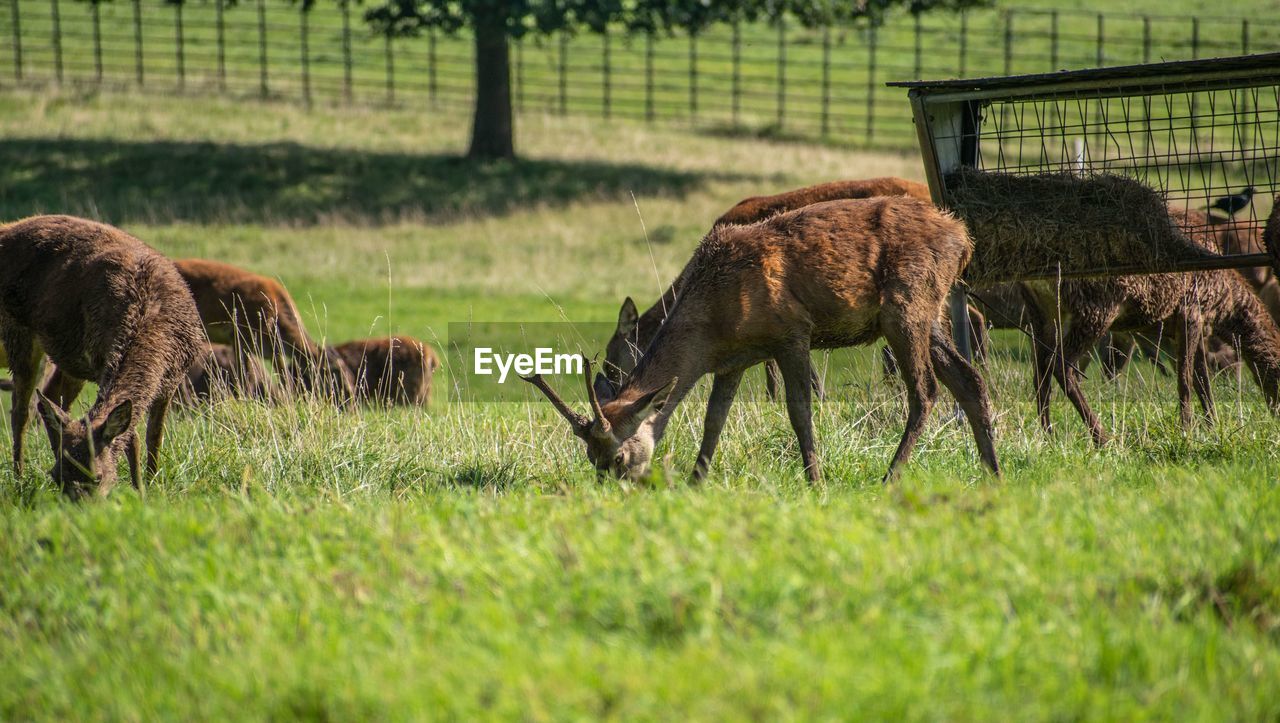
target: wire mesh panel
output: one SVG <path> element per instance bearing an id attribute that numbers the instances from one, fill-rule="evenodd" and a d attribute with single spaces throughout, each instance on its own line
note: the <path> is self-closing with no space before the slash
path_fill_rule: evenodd
<path id="1" fill-rule="evenodd" d="M 955 204 L 947 185 L 958 169 L 968 168 L 1004 175 L 1131 179 L 1158 193 L 1184 231 L 1193 238 L 1205 237 L 1229 225 L 1233 247 L 1213 249 L 1229 256 L 1224 259 L 1132 259 L 1133 263 L 1091 268 L 1061 264 L 1056 271 L 1068 275 L 1097 275 L 1265 264 L 1258 238 L 1280 188 L 1280 53 L 1220 59 L 961 81 L 899 83 L 910 88 L 919 138 L 935 200 L 945 204 Z M 1019 207 L 1005 199 L 989 199 L 1013 214 Z M 1029 278 L 1045 272 L 1043 268 L 1029 268 L 1014 278 Z"/>

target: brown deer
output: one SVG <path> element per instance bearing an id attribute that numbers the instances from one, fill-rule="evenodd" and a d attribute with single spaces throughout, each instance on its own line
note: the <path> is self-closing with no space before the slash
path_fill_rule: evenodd
<path id="1" fill-rule="evenodd" d="M 821 202 L 837 200 L 869 198 L 879 196 L 908 196 L 931 202 L 930 188 L 925 184 L 896 177 L 880 177 L 867 179 L 835 181 L 806 187 L 768 196 L 749 197 L 739 202 L 716 220 L 712 228 L 730 224 L 744 225 L 756 222 L 777 214 Z"/>
<path id="2" fill-rule="evenodd" d="M 1228 269 L 1188 273 L 1175 273 L 1064 281 L 1056 291 L 1051 282 L 1028 282 L 1021 284 L 1034 336 L 1036 400 L 1041 425 L 1048 431 L 1052 428 L 1049 412 L 1051 378 L 1055 379 L 1079 413 L 1096 445 L 1104 445 L 1109 439 L 1081 390 L 1076 362 L 1108 331 L 1163 329 L 1158 333 L 1173 340 L 1177 365 L 1180 414 L 1183 425 L 1192 423 L 1191 396 L 1193 388 L 1207 419 L 1212 420 L 1214 413 L 1207 353 L 1202 343 L 1206 326 L 1222 338 L 1236 342 L 1273 412 L 1280 412 L 1280 331 L 1257 295 L 1242 275 Z M 1195 229 L 1196 213 L 1170 212 L 1193 242 L 1212 248 L 1209 237 Z M 1059 333 L 1057 319 L 1067 319 L 1066 331 Z"/>
<path id="3" fill-rule="evenodd" d="M 226 344 L 209 344 L 205 345 L 188 371 L 185 379 L 179 387 L 176 398 L 180 403 L 190 406 L 223 398 L 247 398 L 274 403 L 282 401 L 278 388 L 272 381 L 265 367 L 257 357 L 246 357 L 242 362 L 237 356 L 234 349 Z"/>
<path id="4" fill-rule="evenodd" d="M 359 340 L 337 345 L 332 349 L 354 373 L 356 398 L 364 402 L 374 401 L 394 405 L 412 405 L 425 406 L 430 400 L 432 374 L 440 363 L 434 351 L 429 345 L 407 336 Z"/>
<path id="5" fill-rule="evenodd" d="M 767 359 L 777 360 L 785 386 L 787 408 L 809 480 L 821 478 L 811 416 L 811 350 L 862 345 L 884 336 L 899 360 L 909 405 L 906 427 L 885 479 L 909 458 L 937 395 L 936 373 L 959 401 L 973 429 L 982 460 L 998 474 L 989 401 L 984 382 L 954 348 L 940 321 L 944 300 L 971 256 L 972 245 L 963 224 L 925 202 L 905 196 L 818 203 L 753 225 L 716 227 L 706 236 L 681 274 L 683 284 L 673 307 L 632 374 L 613 398 L 601 404 L 587 364 L 587 389 L 593 415 L 589 417 L 573 412 L 540 376 L 528 377 L 548 398 L 587 446 L 587 456 L 598 471 L 628 477 L 643 476 L 676 406 L 704 374 L 714 375 L 694 477 L 705 476 L 744 370 Z"/>
<path id="6" fill-rule="evenodd" d="M 78 497 L 95 485 L 99 494 L 108 491 L 117 478 L 116 463 L 120 450 L 126 453 L 133 485 L 140 486 L 137 438 L 133 428 L 146 409 L 147 473 L 155 473 L 167 409 L 171 398 L 203 342 L 198 314 L 187 288 L 171 262 L 136 238 L 105 224 L 67 216 L 37 216 L 0 227 L 0 337 L 8 353 L 14 388 L 11 412 L 14 473 L 22 472 L 23 438 L 33 393 L 40 395 L 37 405 L 54 451 L 53 478 L 68 496 Z M 88 379 L 98 383 L 98 397 L 83 419 L 73 419 L 66 411 Z M 56 367 L 43 394 L 34 390 L 46 355 Z"/>
<path id="7" fill-rule="evenodd" d="M 905 196 L 931 201 L 930 189 L 924 184 L 895 177 L 880 177 L 871 179 L 836 181 L 802 188 L 769 196 L 750 197 L 742 200 L 716 220 L 712 229 L 727 225 L 744 225 L 758 222 L 780 213 L 794 210 L 815 203 L 835 200 L 862 199 L 880 196 Z M 678 277 L 656 303 L 640 315 L 631 296 L 623 301 L 615 331 L 607 344 L 603 374 L 610 385 L 600 387 L 607 394 L 620 386 L 625 375 L 630 373 L 672 307 L 682 282 Z M 975 309 L 971 309 L 972 327 L 978 335 L 974 340 L 980 357 L 985 356 L 986 338 L 982 317 Z M 774 400 L 780 375 L 774 362 L 768 360 L 765 364 L 768 397 Z M 887 375 L 895 373 L 892 356 L 886 350 L 885 365 Z M 813 381 L 815 394 L 821 399 L 823 391 L 820 379 L 815 375 Z"/>
<path id="8" fill-rule="evenodd" d="M 354 382 L 350 371 L 335 354 L 317 344 L 308 336 L 294 301 L 280 282 L 221 262 L 199 259 L 185 259 L 174 262 L 191 291 L 209 339 L 213 342 L 228 345 L 235 349 L 238 362 L 237 374 L 243 382 L 249 375 L 250 355 L 270 359 L 289 384 L 297 379 L 308 390 L 323 391 L 341 404 L 353 397 Z"/>

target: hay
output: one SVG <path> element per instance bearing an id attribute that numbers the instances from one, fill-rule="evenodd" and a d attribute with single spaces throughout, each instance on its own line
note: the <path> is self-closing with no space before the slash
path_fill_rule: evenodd
<path id="1" fill-rule="evenodd" d="M 991 283 L 1040 274 L 1104 271 L 1111 268 L 1162 270 L 1177 261 L 1215 256 L 1194 244 L 1179 228 L 1160 194 L 1137 181 L 1112 174 L 1083 178 L 1065 174 L 1039 175 L 1013 175 L 962 169 L 946 175 L 947 201 L 951 210 L 967 224 L 976 248 L 965 277 L 970 283 Z"/>

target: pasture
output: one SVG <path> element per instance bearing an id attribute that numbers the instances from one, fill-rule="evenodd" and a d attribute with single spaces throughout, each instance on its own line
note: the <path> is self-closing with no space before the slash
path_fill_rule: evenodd
<path id="1" fill-rule="evenodd" d="M 430 409 L 343 413 L 312 402 L 274 408 L 236 401 L 172 415 L 159 475 L 141 495 L 124 485 L 103 501 L 71 504 L 48 482 L 49 446 L 33 424 L 29 468 L 21 480 L 0 465 L 0 716 L 6 719 L 825 718 L 996 719 L 1276 719 L 1280 712 L 1280 430 L 1251 381 L 1228 372 L 1215 378 L 1219 424 L 1180 429 L 1174 380 L 1138 363 L 1113 383 L 1091 372 L 1085 389 L 1116 441 L 1097 451 L 1061 394 L 1054 397 L 1058 434 L 1046 437 L 1035 422 L 1026 339 L 1001 331 L 985 373 L 992 389 L 1004 479 L 983 475 L 968 429 L 949 420 L 946 394 L 900 481 L 886 488 L 878 482 L 903 426 L 902 384 L 880 377 L 877 347 L 850 352 L 814 413 L 825 482 L 805 483 L 784 409 L 756 395 L 733 409 L 708 481 L 689 486 L 707 392 L 705 381 L 676 414 L 649 483 L 600 482 L 549 404 L 448 404 L 444 368 Z M 209 256 L 281 278 L 296 297 L 312 333 L 330 340 L 406 332 L 442 347 L 449 321 L 612 321 L 625 294 L 647 306 L 675 275 L 713 219 L 741 197 L 837 178 L 921 175 L 917 156 L 704 135 L 681 129 L 528 114 L 519 117 L 520 162 L 474 165 L 453 157 L 465 145 L 466 116 L 401 109 L 317 108 L 150 95 L 15 91 L 0 95 L 0 218 L 59 211 L 116 223 L 172 257 Z"/>

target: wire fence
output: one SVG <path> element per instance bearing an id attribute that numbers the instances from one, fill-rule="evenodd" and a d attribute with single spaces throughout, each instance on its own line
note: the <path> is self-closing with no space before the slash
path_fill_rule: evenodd
<path id="1" fill-rule="evenodd" d="M 879 27 L 802 28 L 792 23 L 722 26 L 696 36 L 587 34 L 524 38 L 512 48 L 513 97 L 518 110 L 692 123 L 711 130 L 814 138 L 872 147 L 911 148 L 916 140 L 904 93 L 882 87 L 889 80 L 984 76 L 1231 55 L 1280 50 L 1280 21 L 1232 18 L 1110 14 L 1022 9 L 1002 9 L 921 15 L 897 14 Z M 97 4 L 67 0 L 10 0 L 0 15 L 0 82 L 19 85 L 51 83 L 135 86 L 169 92 L 222 93 L 291 99 L 307 103 L 360 103 L 470 107 L 474 96 L 474 51 L 470 37 L 435 34 L 394 39 L 374 34 L 348 3 L 320 3 L 308 12 L 293 4 L 257 0 L 227 7 L 222 0 L 197 4 L 143 6 L 141 0 Z"/>

